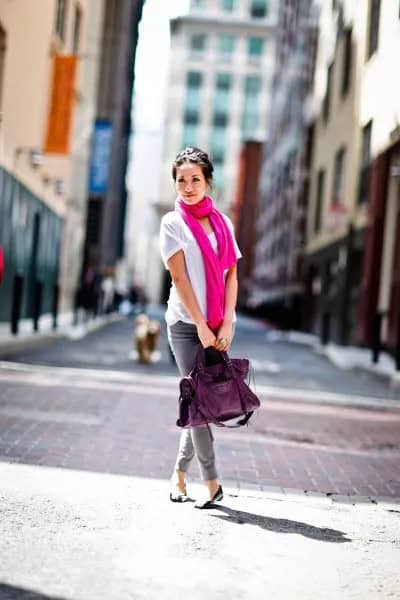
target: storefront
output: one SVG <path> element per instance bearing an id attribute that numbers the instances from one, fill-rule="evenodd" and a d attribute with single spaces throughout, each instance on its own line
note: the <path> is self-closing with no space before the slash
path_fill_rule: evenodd
<path id="1" fill-rule="evenodd" d="M 392 351 L 400 351 L 400 141 L 396 138 L 396 143 L 374 160 L 372 166 L 369 202 L 369 223 L 367 228 L 363 269 L 363 286 L 359 329 L 361 342 L 370 346 L 378 334 L 382 345 Z M 379 332 L 375 329 L 379 323 Z"/>
<path id="2" fill-rule="evenodd" d="M 56 316 L 57 310 L 60 245 L 62 229 L 62 220 L 27 188 L 8 172 L 0 166 L 0 243 L 3 247 L 5 267 L 3 281 L 0 287 L 0 321 L 9 322 L 13 334 L 18 332 L 18 322 L 22 319 L 32 319 L 36 329 L 40 315 L 49 314 Z"/>
<path id="3" fill-rule="evenodd" d="M 307 317 L 307 329 L 318 335 L 324 343 L 331 341 L 345 345 L 357 343 L 357 328 L 360 297 L 364 235 L 364 229 L 356 230 L 350 225 L 346 236 L 312 254 L 307 256 L 307 288 L 305 305 Z"/>

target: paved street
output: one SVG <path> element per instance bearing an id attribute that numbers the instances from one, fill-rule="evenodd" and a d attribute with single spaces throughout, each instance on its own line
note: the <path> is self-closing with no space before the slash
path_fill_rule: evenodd
<path id="1" fill-rule="evenodd" d="M 233 345 L 231 351 L 232 356 L 244 356 L 250 359 L 255 366 L 257 383 L 282 388 L 293 388 L 344 394 L 388 398 L 396 398 L 396 392 L 383 380 L 372 374 L 358 370 L 345 371 L 334 366 L 326 358 L 315 353 L 309 347 L 285 342 L 272 342 L 267 340 L 268 328 L 260 322 L 242 316 L 238 321 Z M 32 349 L 3 357 L 26 363 L 114 370 L 147 374 L 176 374 L 177 370 L 170 360 L 163 316 L 163 308 L 153 309 L 151 316 L 159 320 L 164 328 L 160 344 L 161 358 L 159 362 L 150 366 L 137 364 L 131 357 L 134 350 L 133 335 L 133 323 L 131 319 L 122 320 L 81 339 L 55 342 L 39 349 Z M 400 407 L 400 389 L 397 397 Z"/>
<path id="2" fill-rule="evenodd" d="M 1 426 L 0 455 L 7 461 L 167 479 L 170 474 L 179 434 L 175 424 L 177 399 L 177 372 L 169 357 L 164 336 L 161 345 L 161 360 L 153 365 L 138 365 L 130 356 L 132 349 L 132 326 L 128 319 L 105 327 L 81 340 L 55 342 L 45 348 L 23 353 L 12 359 L 24 361 L 21 365 L 4 363 L 0 373 L 0 420 Z M 263 352 L 272 354 L 282 366 L 281 378 L 285 386 L 263 370 L 255 372 L 263 407 L 254 417 L 249 427 L 242 430 L 216 431 L 219 467 L 222 478 L 237 485 L 274 486 L 336 494 L 400 497 L 400 408 L 383 410 L 309 401 L 307 394 L 337 390 L 339 381 L 360 396 L 375 391 L 377 401 L 385 396 L 385 383 L 369 374 L 365 379 L 353 372 L 341 371 L 306 347 L 265 344 L 265 330 L 257 323 L 244 319 L 238 323 L 235 353 L 264 358 Z M 299 361 L 304 364 L 305 377 L 296 379 L 304 392 L 291 397 Z M 347 403 L 352 394 L 348 393 L 340 397 Z M 193 476 L 198 477 L 197 466 L 193 464 Z M 265 389 L 263 382 L 274 383 Z"/>
<path id="3" fill-rule="evenodd" d="M 227 494 L 220 508 L 207 512 L 193 510 L 192 502 L 179 507 L 168 502 L 168 483 L 180 433 L 175 425 L 178 377 L 162 338 L 160 362 L 141 367 L 132 359 L 131 323 L 124 319 L 80 340 L 54 342 L 49 346 L 10 357 L 13 362 L 0 362 L 0 514 L 0 599 L 23 598 L 66 600 L 149 598 L 266 598 L 288 599 L 399 598 L 400 520 L 400 409 L 389 407 L 385 381 L 339 370 L 307 347 L 265 343 L 265 331 L 258 323 L 239 321 L 233 354 L 257 357 L 256 378 L 262 405 L 248 429 L 215 432 L 219 472 Z M 188 490 L 194 499 L 200 490 L 197 464 L 193 464 Z M 374 408 L 354 406 L 353 395 L 375 401 Z M 352 391 L 338 395 L 338 381 Z M 317 392 L 325 401 L 317 402 L 307 396 Z M 304 378 L 299 377 L 299 364 L 304 364 Z M 334 391 L 341 402 L 329 400 Z"/>
<path id="4" fill-rule="evenodd" d="M 34 370 L 13 371 L 3 368 L 0 373 L 0 420 L 1 426 L 0 457 L 7 461 L 165 479 L 169 477 L 174 458 L 179 432 L 175 425 L 177 396 L 177 378 L 139 376 L 88 371 L 80 374 L 78 370 L 39 367 Z M 299 401 L 272 400 L 262 396 L 262 407 L 249 427 L 238 431 L 217 430 L 216 434 L 219 467 L 222 478 L 240 485 L 276 486 L 340 494 L 400 497 L 400 411 L 381 411 L 339 406 L 317 405 Z M 192 471 L 197 478 L 197 465 Z"/>

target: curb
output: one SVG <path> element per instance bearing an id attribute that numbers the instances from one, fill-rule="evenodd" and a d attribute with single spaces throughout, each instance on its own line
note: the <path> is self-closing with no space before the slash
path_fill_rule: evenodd
<path id="1" fill-rule="evenodd" d="M 224 489 L 228 495 L 241 498 L 251 498 L 263 500 L 302 502 L 312 501 L 325 506 L 330 507 L 337 505 L 347 506 L 366 505 L 372 506 L 392 512 L 400 513 L 400 498 L 387 496 L 367 496 L 335 493 L 331 492 L 322 492 L 275 486 L 266 486 L 255 484 L 237 482 L 228 480 L 224 484 Z"/>
<path id="2" fill-rule="evenodd" d="M 0 340 L 0 359 L 17 353 L 22 351 L 39 348 L 46 345 L 50 342 L 65 339 L 73 339 L 72 333 L 82 327 L 82 325 L 65 327 L 61 329 L 48 332 L 39 332 L 27 335 L 11 337 L 5 340 Z M 126 317 L 117 313 L 106 317 L 100 317 L 96 320 L 87 324 L 87 329 L 82 337 L 100 329 L 111 323 L 120 321 L 126 318 Z"/>
<path id="3" fill-rule="evenodd" d="M 360 362 L 353 365 L 346 370 L 353 370 L 357 369 L 383 380 L 389 384 L 393 390 L 400 389 L 400 372 L 396 372 L 391 373 L 386 371 L 377 369 L 372 363 L 368 365 Z M 325 358 L 332 364 L 341 369 L 347 369 L 337 361 L 329 350 L 329 349 L 320 344 L 317 344 L 312 347 L 314 353 Z"/>
<path id="4" fill-rule="evenodd" d="M 280 330 L 276 331 L 273 330 L 267 333 L 267 340 L 273 342 L 281 342 L 308 347 L 318 356 L 322 356 L 339 369 L 352 370 L 358 369 L 382 379 L 386 381 L 393 389 L 400 388 L 400 371 L 389 372 L 382 369 L 377 369 L 372 363 L 366 364 L 362 362 L 356 363 L 349 367 L 344 365 L 343 360 L 338 361 L 330 351 L 330 346 L 334 346 L 338 351 L 342 347 L 329 343 L 326 347 L 322 344 L 318 336 L 306 333 Z"/>

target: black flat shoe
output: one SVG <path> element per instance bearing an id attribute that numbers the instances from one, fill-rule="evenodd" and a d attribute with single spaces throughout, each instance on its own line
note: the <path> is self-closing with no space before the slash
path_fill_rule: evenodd
<path id="1" fill-rule="evenodd" d="M 223 499 L 223 490 L 221 485 L 220 484 L 217 490 L 211 499 L 204 501 L 200 501 L 195 503 L 195 508 L 201 509 L 205 509 L 212 508 L 215 502 L 220 501 Z"/>

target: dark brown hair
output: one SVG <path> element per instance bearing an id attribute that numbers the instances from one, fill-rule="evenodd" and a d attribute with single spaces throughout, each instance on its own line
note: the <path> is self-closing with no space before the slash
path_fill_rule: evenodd
<path id="1" fill-rule="evenodd" d="M 206 180 L 209 186 L 212 182 L 214 168 L 206 152 L 196 147 L 189 146 L 187 147 L 177 155 L 172 165 L 172 176 L 175 182 L 176 181 L 177 171 L 177 167 L 181 166 L 185 163 L 191 163 L 199 165 Z"/>

